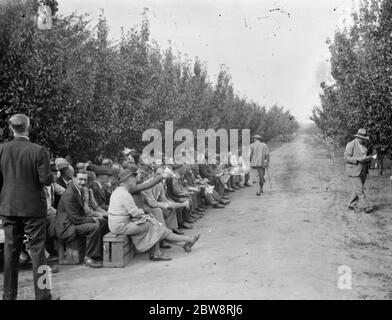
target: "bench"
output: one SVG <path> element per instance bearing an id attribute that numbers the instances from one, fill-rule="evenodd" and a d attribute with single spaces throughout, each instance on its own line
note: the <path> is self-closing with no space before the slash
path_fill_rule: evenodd
<path id="1" fill-rule="evenodd" d="M 135 252 L 134 246 L 130 237 L 122 235 L 116 235 L 110 232 L 104 236 L 103 241 L 103 267 L 125 267 L 133 257 Z"/>

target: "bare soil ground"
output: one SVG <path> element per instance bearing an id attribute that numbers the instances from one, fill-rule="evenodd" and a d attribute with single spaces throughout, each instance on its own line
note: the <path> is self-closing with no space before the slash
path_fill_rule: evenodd
<path id="1" fill-rule="evenodd" d="M 379 206 L 378 210 L 368 215 L 355 213 L 345 208 L 350 191 L 348 182 L 343 173 L 344 168 L 341 153 L 333 165 L 329 155 L 328 149 L 309 135 L 299 135 L 293 142 L 284 144 L 272 152 L 270 172 L 272 180 L 272 191 L 267 182 L 264 195 L 255 197 L 255 187 L 243 189 L 232 194 L 232 203 L 224 210 L 209 209 L 205 217 L 197 222 L 189 234 L 202 233 L 200 241 L 189 255 L 179 248 L 167 250 L 174 260 L 167 262 L 149 262 L 147 254 L 139 255 L 125 268 L 105 268 L 96 270 L 81 266 L 60 266 L 60 273 L 53 275 L 53 291 L 64 299 L 388 299 L 392 298 L 392 235 L 391 194 L 388 171 L 382 178 L 372 171 L 367 184 L 367 195 L 371 203 Z M 342 290 L 338 288 L 338 268 L 344 264 L 352 269 L 352 290 Z M 26 269 L 20 276 L 20 299 L 32 299 L 32 273 Z"/>

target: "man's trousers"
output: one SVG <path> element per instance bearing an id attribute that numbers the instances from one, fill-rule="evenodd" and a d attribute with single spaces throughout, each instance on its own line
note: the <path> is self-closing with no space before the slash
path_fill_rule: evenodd
<path id="1" fill-rule="evenodd" d="M 364 189 L 364 185 L 366 180 L 366 176 L 368 176 L 364 173 L 361 173 L 361 175 L 357 177 L 350 177 L 349 176 L 352 187 L 352 192 L 349 203 L 349 207 L 351 207 L 360 209 L 364 209 L 368 206 L 367 205 Z"/>
<path id="2" fill-rule="evenodd" d="M 102 259 L 102 244 L 101 223 L 93 223 L 87 223 L 75 225 L 77 237 L 80 237 L 86 241 L 86 256 L 90 258 L 97 259 Z"/>
<path id="3" fill-rule="evenodd" d="M 51 292 L 45 281 L 40 281 L 40 276 L 48 276 L 47 274 L 50 269 L 47 264 L 45 254 L 45 250 L 47 226 L 47 221 L 46 217 L 36 217 L 32 218 L 22 217 L 8 217 L 2 216 L 5 237 L 4 250 L 4 285 L 3 300 L 14 300 L 17 298 L 18 284 L 18 271 L 19 257 L 23 244 L 23 238 L 26 233 L 30 240 L 28 247 L 32 261 L 35 296 L 36 300 L 46 300 L 51 299 Z"/>

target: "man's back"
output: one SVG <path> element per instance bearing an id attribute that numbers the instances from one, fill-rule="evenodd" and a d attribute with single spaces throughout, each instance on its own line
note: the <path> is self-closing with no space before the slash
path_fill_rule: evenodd
<path id="1" fill-rule="evenodd" d="M 250 147 L 251 149 L 251 154 L 250 165 L 253 167 L 263 167 L 267 165 L 268 163 L 269 152 L 266 144 L 259 141 L 255 141 L 257 142 L 252 143 Z"/>
<path id="2" fill-rule="evenodd" d="M 44 148 L 36 144 L 29 142 L 27 138 L 18 137 L 13 140 L 0 145 L 0 211 L 3 216 L 26 217 L 44 217 L 47 213 L 47 209 L 46 196 L 42 185 L 50 185 L 52 178 L 48 156 Z"/>

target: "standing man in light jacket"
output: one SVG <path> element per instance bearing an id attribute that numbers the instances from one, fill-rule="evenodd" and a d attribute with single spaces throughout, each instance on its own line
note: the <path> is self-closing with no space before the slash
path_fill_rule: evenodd
<path id="1" fill-rule="evenodd" d="M 355 210 L 358 213 L 363 212 L 368 213 L 373 210 L 373 207 L 367 205 L 364 190 L 364 186 L 368 172 L 368 165 L 373 157 L 367 155 L 367 150 L 366 145 L 369 141 L 369 138 L 366 134 L 366 129 L 359 129 L 355 136 L 356 138 L 347 144 L 344 154 L 346 173 L 349 177 L 353 189 L 349 204 L 349 209 Z"/>
<path id="2" fill-rule="evenodd" d="M 36 299 L 47 300 L 52 298 L 50 289 L 46 288 L 39 285 L 39 277 L 44 275 L 48 270 L 41 271 L 42 266 L 47 266 L 45 254 L 45 248 L 47 225 L 47 206 L 44 186 L 50 186 L 52 179 L 49 157 L 46 149 L 34 143 L 30 142 L 28 137 L 30 124 L 29 118 L 23 114 L 14 114 L 9 120 L 9 126 L 14 136 L 13 140 L 0 145 L 0 213 L 2 217 L 5 235 L 4 258 L 4 285 L 3 300 L 13 300 L 17 299 L 18 275 L 18 262 L 21 249 L 23 245 L 23 238 L 26 233 L 28 241 L 27 245 L 32 258 L 35 295 Z"/>
<path id="3" fill-rule="evenodd" d="M 263 186 L 265 182 L 264 176 L 265 174 L 265 170 L 269 165 L 269 152 L 268 148 L 266 144 L 261 142 L 262 139 L 260 135 L 253 135 L 254 141 L 250 146 L 250 158 L 251 176 L 253 181 L 257 183 L 258 189 L 256 195 L 259 196 L 263 193 Z"/>

